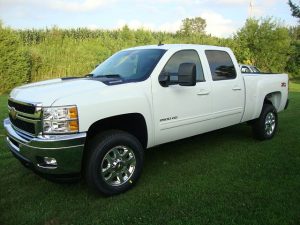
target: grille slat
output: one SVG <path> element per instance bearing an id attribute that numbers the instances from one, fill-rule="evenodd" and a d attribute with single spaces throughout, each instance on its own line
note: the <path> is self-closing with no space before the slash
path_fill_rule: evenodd
<path id="1" fill-rule="evenodd" d="M 8 105 L 11 107 L 15 108 L 17 111 L 29 114 L 34 114 L 35 112 L 35 106 L 31 105 L 28 105 L 20 104 L 16 102 L 10 101 L 12 100 L 8 100 Z"/>
<path id="2" fill-rule="evenodd" d="M 27 122 L 19 119 L 18 118 L 14 119 L 13 119 L 11 115 L 9 115 L 10 120 L 13 125 L 18 128 L 32 134 L 35 134 L 35 125 L 32 123 Z"/>

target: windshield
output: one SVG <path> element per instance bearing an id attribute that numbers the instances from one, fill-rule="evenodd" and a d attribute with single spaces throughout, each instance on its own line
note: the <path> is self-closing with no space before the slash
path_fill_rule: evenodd
<path id="1" fill-rule="evenodd" d="M 141 49 L 137 50 L 132 50 L 122 51 L 115 54 L 102 63 L 91 72 L 91 75 L 95 78 L 109 78 L 120 79 L 123 81 L 138 81 L 147 79 L 162 56 L 166 51 L 161 49 Z"/>

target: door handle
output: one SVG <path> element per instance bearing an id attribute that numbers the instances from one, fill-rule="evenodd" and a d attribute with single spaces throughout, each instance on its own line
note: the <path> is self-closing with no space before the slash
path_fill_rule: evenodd
<path id="1" fill-rule="evenodd" d="M 200 92 L 196 95 L 207 95 L 211 92 L 208 90 L 204 89 L 200 89 Z"/>
<path id="2" fill-rule="evenodd" d="M 241 90 L 241 87 L 235 86 L 237 87 L 233 87 L 232 90 L 236 91 Z"/>

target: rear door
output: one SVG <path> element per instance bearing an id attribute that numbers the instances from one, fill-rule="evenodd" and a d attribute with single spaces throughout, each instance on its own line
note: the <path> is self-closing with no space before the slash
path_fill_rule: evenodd
<path id="1" fill-rule="evenodd" d="M 239 68 L 236 62 L 233 62 L 232 58 L 234 58 L 233 54 L 224 50 L 206 50 L 205 53 L 209 66 L 211 74 L 212 80 L 212 106 L 213 120 L 212 126 L 216 129 L 236 124 L 240 122 L 243 114 L 245 97 L 245 93 L 243 80 L 239 71 L 236 71 L 236 68 Z"/>

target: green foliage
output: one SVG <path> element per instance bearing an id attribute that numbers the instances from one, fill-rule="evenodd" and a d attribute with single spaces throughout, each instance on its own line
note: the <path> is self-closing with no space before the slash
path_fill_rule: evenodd
<path id="1" fill-rule="evenodd" d="M 296 26 L 298 27 L 294 27 L 290 28 L 290 37 L 292 38 L 291 47 L 290 57 L 288 62 L 287 65 L 286 69 L 289 73 L 292 79 L 293 78 L 299 78 L 300 76 L 300 26 Z"/>
<path id="2" fill-rule="evenodd" d="M 31 70 L 31 82 L 59 77 L 84 75 L 88 73 L 98 64 L 117 51 L 122 49 L 139 45 L 157 44 L 161 41 L 163 43 L 183 43 L 210 44 L 219 45 L 219 39 L 214 37 L 202 35 L 183 36 L 179 34 L 175 34 L 163 32 L 152 32 L 141 29 L 135 30 L 130 30 L 128 26 L 125 26 L 119 30 L 91 30 L 83 28 L 75 29 L 60 29 L 56 27 L 51 29 L 39 30 L 32 29 L 30 30 L 21 30 L 15 31 L 21 38 L 24 47 L 26 47 L 30 53 L 32 65 Z"/>
<path id="3" fill-rule="evenodd" d="M 290 0 L 288 2 L 288 3 L 290 7 L 292 12 L 292 16 L 293 16 L 299 19 L 299 23 L 300 21 L 300 6 L 295 4 Z"/>
<path id="4" fill-rule="evenodd" d="M 205 34 L 206 23 L 205 19 L 204 19 L 200 17 L 196 17 L 194 18 L 187 18 L 183 20 L 182 21 L 182 25 L 180 30 L 179 33 L 185 36 L 197 35 L 201 35 Z"/>
<path id="5" fill-rule="evenodd" d="M 4 93 L 7 92 L 14 87 L 26 83 L 30 81 L 30 73 L 31 65 L 30 56 L 26 50 L 22 47 L 21 42 L 17 34 L 12 30 L 5 28 L 0 25 L 0 81 L 1 79 L 0 86 L 0 93 Z"/>
<path id="6" fill-rule="evenodd" d="M 290 50 L 291 39 L 287 28 L 282 26 L 279 22 L 275 21 L 271 18 L 267 18 L 260 21 L 255 19 L 248 19 L 245 24 L 237 33 L 234 39 L 237 43 L 234 49 L 239 61 L 244 63 L 253 64 L 259 67 L 264 71 L 276 72 L 280 72 L 284 71 L 287 62 L 289 58 Z"/>
<path id="7" fill-rule="evenodd" d="M 299 38 L 292 29 L 289 30 L 271 19 L 257 20 L 248 20 L 243 28 L 232 38 L 219 38 L 206 35 L 204 31 L 207 23 L 201 17 L 192 18 L 188 18 L 183 21 L 182 29 L 176 33 L 158 32 L 152 32 L 141 29 L 133 30 L 126 26 L 118 30 L 90 30 L 86 28 L 68 29 L 61 29 L 57 27 L 42 29 L 14 30 L 3 27 L 0 21 L 0 46 L 0 66 L 1 76 L 0 93 L 6 92 L 14 87 L 27 82 L 32 82 L 60 77 L 84 75 L 88 73 L 98 64 L 117 51 L 126 48 L 135 46 L 161 43 L 168 44 L 177 43 L 204 44 L 209 45 L 224 46 L 232 48 L 239 61 L 245 63 L 254 64 L 266 71 L 281 72 L 287 71 L 294 77 L 299 76 Z"/>

